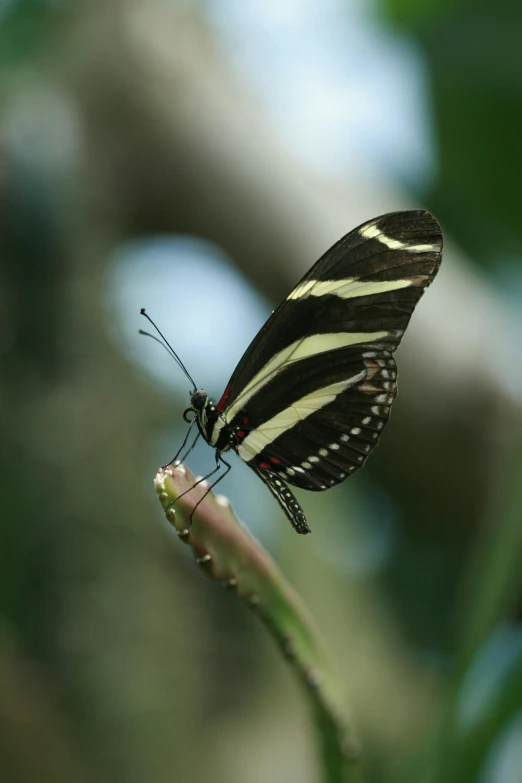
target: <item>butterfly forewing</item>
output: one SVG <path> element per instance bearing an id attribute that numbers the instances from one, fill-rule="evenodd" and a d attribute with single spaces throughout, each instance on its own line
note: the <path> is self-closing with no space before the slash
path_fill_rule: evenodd
<path id="1" fill-rule="evenodd" d="M 438 222 L 425 210 L 392 213 L 368 222 L 343 237 L 319 259 L 267 321 L 248 348 L 234 372 L 218 407 L 234 415 L 241 405 L 235 406 L 236 399 L 240 404 L 252 389 L 256 391 L 293 356 L 298 348 L 311 354 L 327 350 L 325 334 L 352 333 L 357 340 L 362 334 L 362 343 L 380 341 L 391 352 L 396 349 L 418 300 L 435 275 L 439 265 L 442 246 L 442 234 Z M 305 339 L 323 334 L 322 346 L 317 340 L 303 346 Z M 388 332 L 387 336 L 371 337 L 384 331 Z"/>
<path id="2" fill-rule="evenodd" d="M 392 355 L 400 342 L 418 300 L 437 272 L 441 257 L 442 236 L 439 224 L 427 211 L 394 212 L 368 222 L 346 235 L 321 257 L 268 320 L 241 359 L 217 407 L 220 414 L 209 437 L 218 451 L 226 447 L 232 431 L 238 431 L 237 452 L 266 482 L 299 532 L 306 532 L 299 514 L 290 515 L 294 499 L 283 481 L 311 490 L 323 490 L 341 481 L 361 467 L 376 444 L 387 421 L 396 390 L 396 366 Z"/>

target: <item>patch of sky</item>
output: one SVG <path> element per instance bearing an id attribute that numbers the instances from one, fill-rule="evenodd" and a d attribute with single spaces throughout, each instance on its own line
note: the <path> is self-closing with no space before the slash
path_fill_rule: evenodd
<path id="1" fill-rule="evenodd" d="M 293 155 L 330 176 L 342 179 L 359 170 L 361 159 L 369 166 L 421 186 L 434 175 L 435 155 L 426 67 L 422 54 L 412 41 L 387 28 L 380 22 L 376 3 L 368 0 L 292 0 L 284 3 L 274 0 L 246 3 L 241 0 L 218 0 L 206 4 L 207 14 L 224 43 L 223 52 L 232 62 L 237 72 L 260 95 L 281 138 Z"/>
<path id="2" fill-rule="evenodd" d="M 139 314 L 144 306 L 180 357 L 199 388 L 203 388 L 215 399 L 219 399 L 235 366 L 257 332 L 271 312 L 270 304 L 240 275 L 224 252 L 210 242 L 187 236 L 159 236 L 126 243 L 117 249 L 110 265 L 107 284 L 108 308 L 112 315 L 113 332 L 126 355 L 156 381 L 188 397 L 190 384 L 180 369 L 161 347 L 138 335 L 138 328 L 148 329 L 150 324 Z"/>

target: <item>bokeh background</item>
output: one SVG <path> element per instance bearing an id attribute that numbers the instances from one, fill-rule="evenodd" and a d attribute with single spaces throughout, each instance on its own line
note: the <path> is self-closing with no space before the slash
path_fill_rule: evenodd
<path id="1" fill-rule="evenodd" d="M 333 651 L 364 748 L 366 781 L 517 783 L 522 780 L 522 644 L 520 613 L 522 340 L 522 6 L 517 0 L 419 1 L 407 0 L 191 0 L 1 0 L 0 5 L 0 369 L 1 499 L 0 584 L 0 780 L 4 783 L 123 783 L 315 781 L 318 775 L 314 738 L 302 694 L 256 617 L 202 576 L 165 522 L 151 484 L 156 468 L 172 457 L 183 435 L 189 383 L 159 345 L 138 336 L 140 307 L 147 307 L 201 386 L 218 399 L 235 364 L 271 310 L 326 248 L 358 223 L 387 211 L 422 206 L 432 210 L 443 226 L 447 247 L 439 277 L 421 302 L 398 354 L 400 392 L 390 424 L 365 470 L 328 494 L 300 493 L 314 535 L 297 537 L 264 487 L 239 459 L 220 489 L 305 598 Z M 201 475 L 213 466 L 213 452 L 204 446 L 190 456 L 189 466 Z"/>

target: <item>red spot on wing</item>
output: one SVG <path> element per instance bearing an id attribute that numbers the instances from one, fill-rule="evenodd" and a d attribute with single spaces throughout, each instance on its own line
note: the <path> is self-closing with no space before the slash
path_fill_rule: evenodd
<path id="1" fill-rule="evenodd" d="M 248 416 L 244 416 L 243 419 L 243 423 L 244 425 L 248 425 L 249 424 L 249 420 Z"/>
<path id="2" fill-rule="evenodd" d="M 230 393 L 232 385 L 230 381 L 221 398 L 217 404 L 216 409 L 221 412 L 225 405 L 227 399 Z"/>
<path id="3" fill-rule="evenodd" d="M 268 462 L 264 462 L 264 461 L 258 464 L 261 469 L 270 469 L 271 467 L 271 466 Z"/>
<path id="4" fill-rule="evenodd" d="M 279 458 L 272 456 L 269 457 L 269 458 L 272 463 L 277 464 L 281 464 L 281 460 Z"/>
<path id="5" fill-rule="evenodd" d="M 238 430 L 236 434 L 238 438 L 243 439 L 245 436 L 245 432 L 241 430 Z"/>

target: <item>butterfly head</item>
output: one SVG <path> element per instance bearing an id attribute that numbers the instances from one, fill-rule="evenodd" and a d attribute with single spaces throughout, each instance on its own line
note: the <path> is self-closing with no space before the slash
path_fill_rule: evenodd
<path id="1" fill-rule="evenodd" d="M 190 398 L 190 404 L 192 409 L 199 413 L 204 410 L 208 403 L 208 394 L 203 390 L 199 389 L 191 393 Z"/>
<path id="2" fill-rule="evenodd" d="M 211 441 L 212 431 L 217 418 L 217 412 L 216 407 L 204 390 L 199 389 L 194 391 L 190 394 L 190 410 L 195 411 L 196 415 L 195 420 L 197 421 L 198 427 L 205 440 L 210 443 Z"/>

